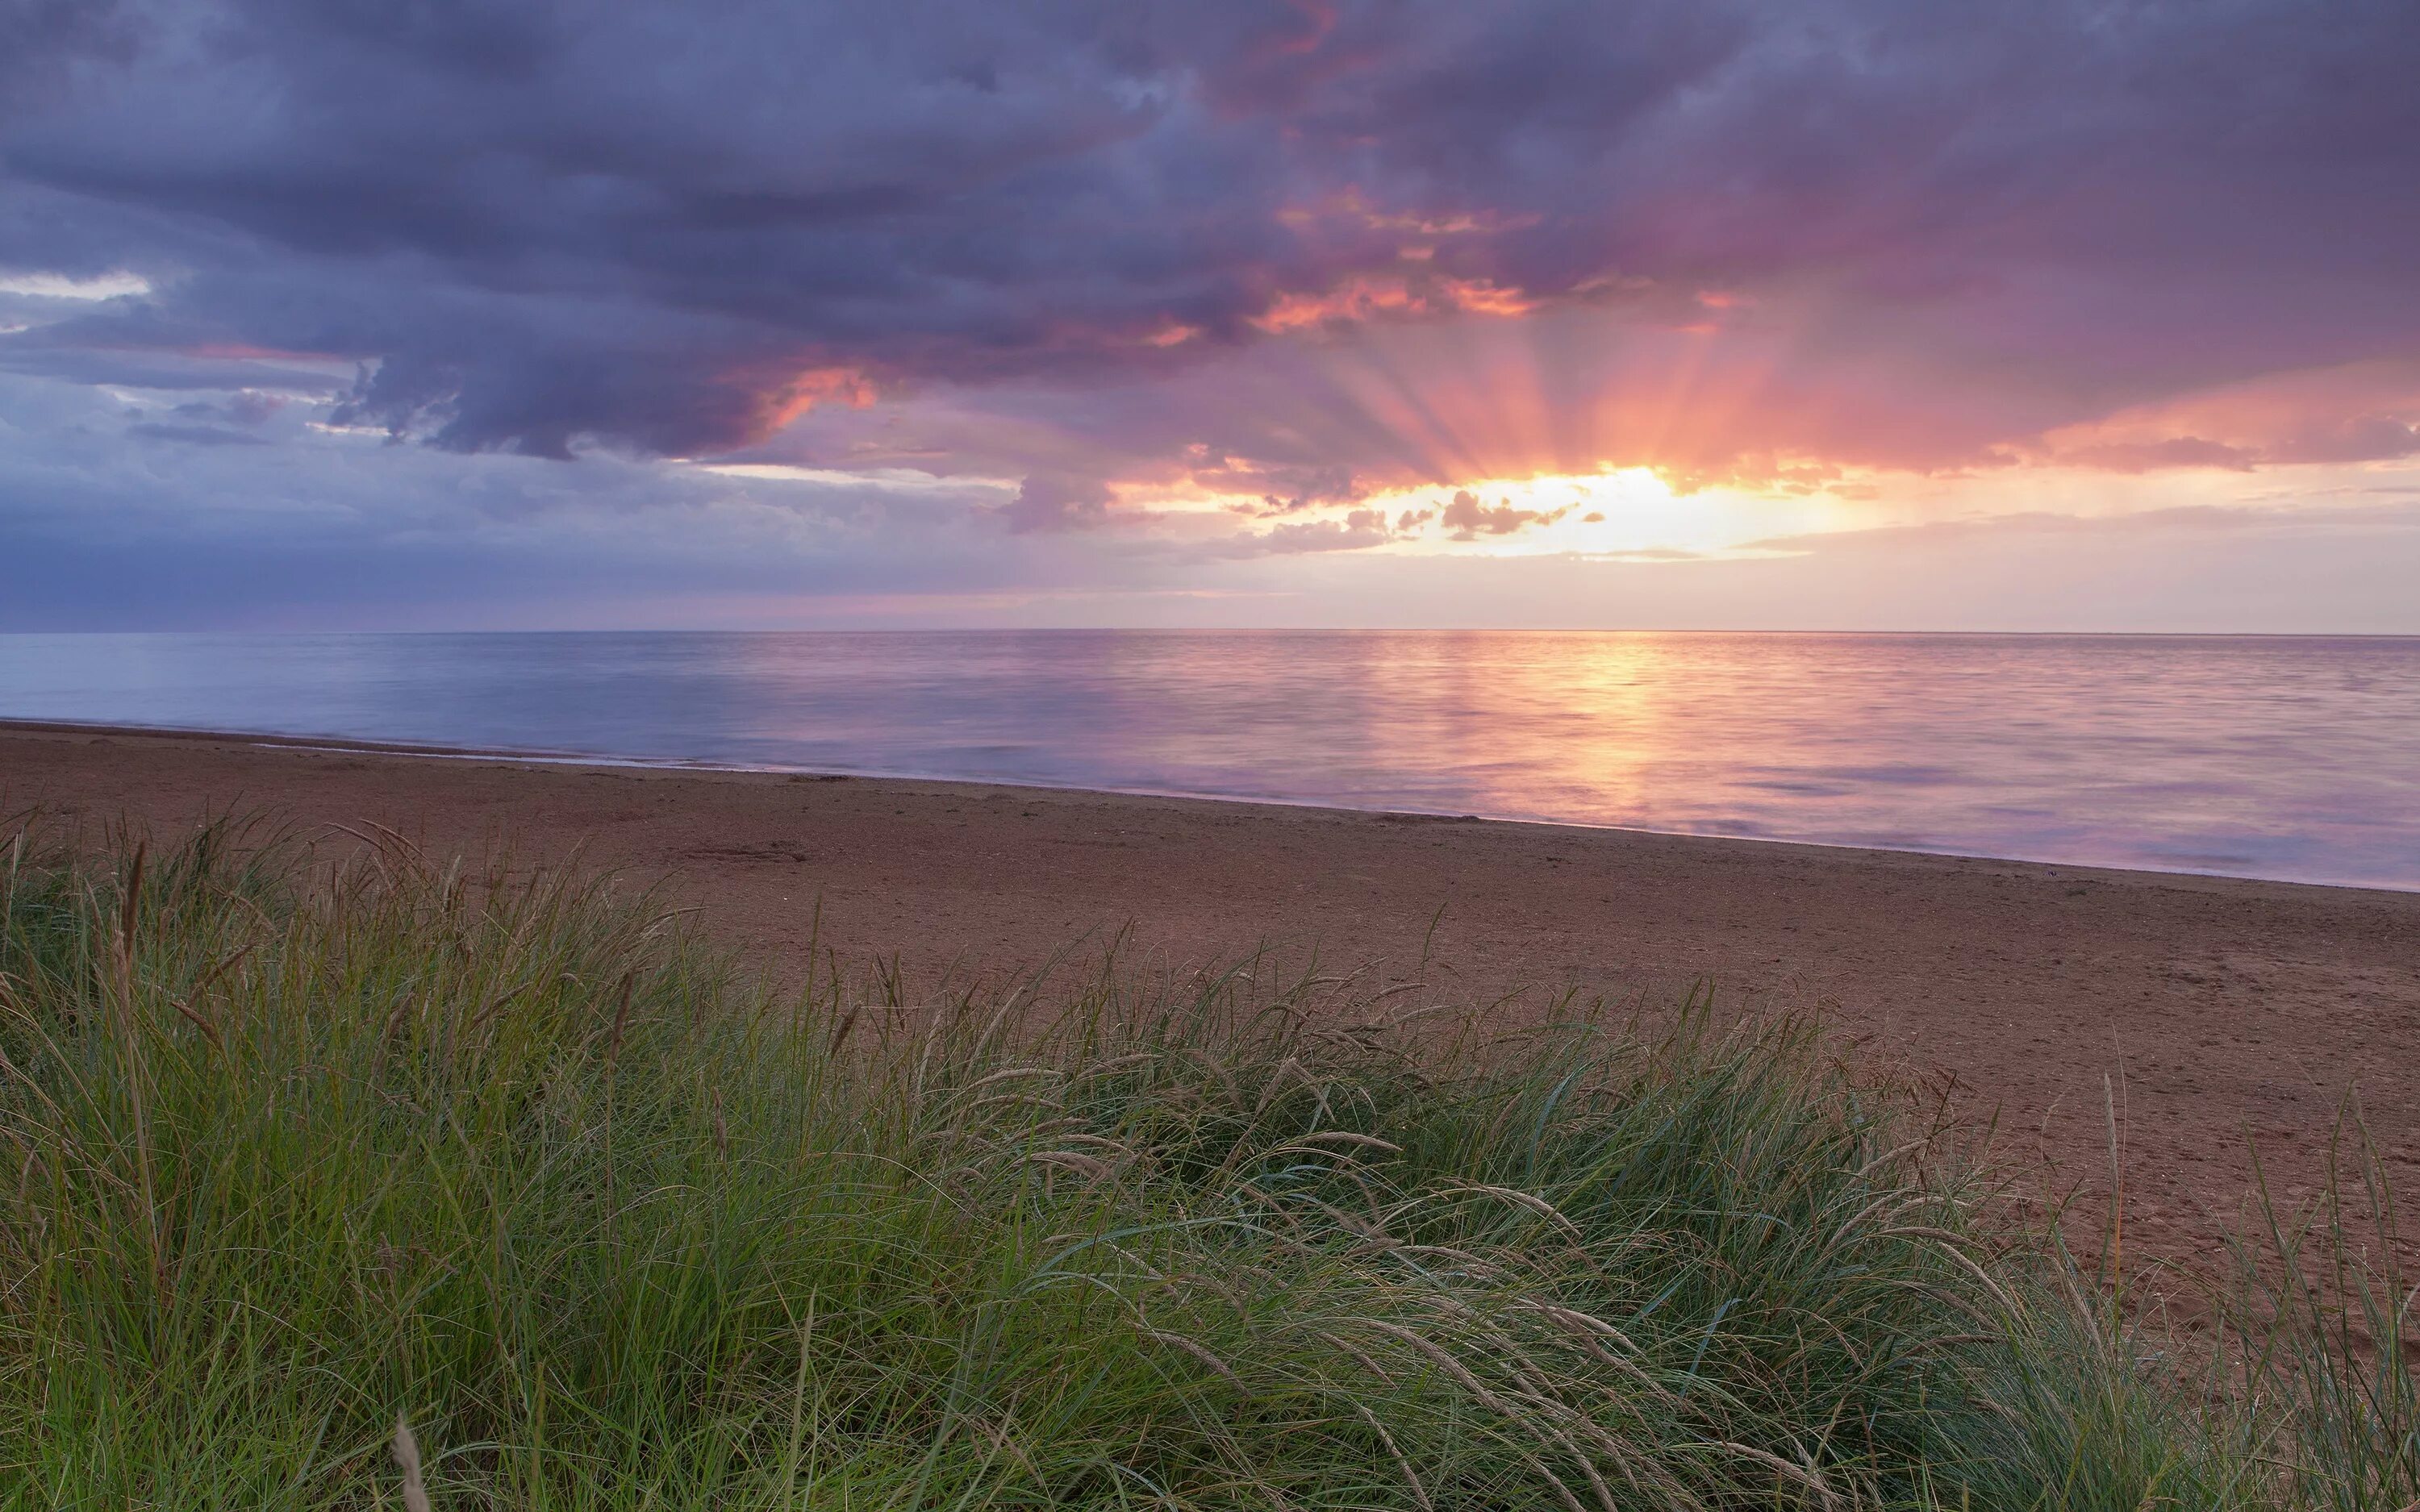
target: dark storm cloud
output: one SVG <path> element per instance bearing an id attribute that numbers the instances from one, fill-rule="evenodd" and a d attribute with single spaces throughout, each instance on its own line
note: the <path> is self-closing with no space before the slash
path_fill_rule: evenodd
<path id="1" fill-rule="evenodd" d="M 0 363 L 47 373 L 266 352 L 363 364 L 341 423 L 380 424 L 451 447 L 564 455 L 582 442 L 675 455 L 725 452 L 763 439 L 804 410 L 931 384 L 1114 383 L 1259 339 L 1280 318 L 1412 318 L 1465 309 L 1629 301 L 1680 317 L 1709 291 L 1823 289 L 1840 355 L 1908 343 L 2024 390 L 2114 405 L 2271 370 L 2410 351 L 2420 336 L 2414 142 L 2420 142 L 2420 8 L 2403 0 L 1941 4 L 1927 0 L 1147 4 L 546 4 L 534 0 L 265 0 L 109 5 L 35 0 L 0 10 L 0 265 L 83 273 L 130 268 L 155 288 L 0 338 Z"/>
<path id="2" fill-rule="evenodd" d="M 50 101 L 70 84 L 70 71 L 85 60 L 129 61 L 134 51 L 134 33 L 112 0 L 14 0 L 0 8 L 0 119 Z"/>

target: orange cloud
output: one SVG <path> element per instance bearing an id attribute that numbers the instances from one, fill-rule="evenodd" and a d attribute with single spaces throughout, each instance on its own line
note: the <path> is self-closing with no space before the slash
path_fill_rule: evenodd
<path id="1" fill-rule="evenodd" d="M 761 395 L 758 435 L 769 435 L 790 424 L 821 404 L 841 403 L 857 409 L 873 406 L 877 396 L 873 382 L 852 368 L 831 366 L 806 369 Z"/>
<path id="2" fill-rule="evenodd" d="M 1357 324 L 1383 318 L 1437 317 L 1465 313 L 1512 318 L 1536 310 L 1541 302 L 1520 290 L 1482 278 L 1458 278 L 1422 272 L 1412 273 L 1385 272 L 1352 276 L 1322 292 L 1281 294 L 1250 324 L 1271 334 L 1334 323 Z"/>

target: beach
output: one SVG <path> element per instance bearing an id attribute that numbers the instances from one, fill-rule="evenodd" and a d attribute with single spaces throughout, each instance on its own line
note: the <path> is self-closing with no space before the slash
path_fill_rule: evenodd
<path id="1" fill-rule="evenodd" d="M 1997 1119 L 1994 1145 L 2026 1179 L 2105 1191 L 2116 1133 L 2131 1252 L 2180 1255 L 2204 1250 L 2241 1217 L 2256 1143 L 2274 1192 L 2290 1198 L 2320 1180 L 2339 1100 L 2355 1089 L 2393 1175 L 2420 1175 L 2420 1073 L 2408 1051 L 2420 1030 L 2420 894 L 1541 825 L 961 783 L 565 764 L 60 726 L 0 725 L 0 807 L 92 824 L 128 817 L 165 835 L 227 809 L 262 809 L 347 844 L 336 825 L 385 825 L 440 854 L 506 844 L 530 858 L 570 856 L 669 886 L 715 936 L 778 973 L 801 970 L 812 944 L 856 964 L 894 956 L 911 983 L 1032 969 L 1058 956 L 1094 960 L 1115 936 L 1128 964 L 1179 966 L 1230 961 L 1257 949 L 1379 984 L 1413 980 L 1514 1024 L 1544 1013 L 1565 990 L 1663 1006 L 1702 981 L 1728 1011 L 1815 1011 L 1861 1055 L 1906 1062 L 1975 1119 Z"/>

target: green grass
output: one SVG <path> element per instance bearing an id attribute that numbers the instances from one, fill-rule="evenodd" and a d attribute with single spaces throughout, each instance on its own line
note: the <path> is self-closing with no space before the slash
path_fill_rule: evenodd
<path id="1" fill-rule="evenodd" d="M 909 1004 L 882 978 L 767 994 L 648 898 L 578 872 L 464 872 L 385 841 L 335 867 L 219 825 L 144 867 L 125 843 L 83 853 L 18 837 L 0 866 L 0 1505 L 33 1507 L 293 1508 L 407 1505 L 400 1417 L 435 1507 L 826 1508 L 2397 1507 L 2415 1493 L 2409 1369 L 2381 1331 L 2401 1315 L 2394 1277 L 2350 1273 L 2279 1292 L 2231 1396 L 2152 1352 L 2054 1242 L 2003 1230 L 1912 1097 L 1839 1066 L 1814 1025 L 1786 1020 L 1720 1030 L 1698 1003 L 1650 1026 L 1590 1011 L 1484 1045 L 1334 981 L 1273 980 L 1264 962 L 1197 980 L 1107 967 L 1080 984 Z"/>

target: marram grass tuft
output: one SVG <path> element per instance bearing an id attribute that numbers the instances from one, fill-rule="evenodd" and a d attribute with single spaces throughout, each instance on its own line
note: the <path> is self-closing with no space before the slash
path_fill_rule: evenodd
<path id="1" fill-rule="evenodd" d="M 2298 1495 L 2267 1441 L 2174 1386 L 2046 1245 L 1991 1228 L 1910 1098 L 1843 1070 L 1804 1022 L 1720 1029 L 1695 1008 L 1655 1028 L 1582 1013 L 1505 1042 L 1461 1046 L 1256 967 L 1188 979 L 1108 968 L 1079 986 L 912 1005 L 829 977 L 795 996 L 760 991 L 657 904 L 590 874 L 442 867 L 383 837 L 337 861 L 218 825 L 165 855 L 45 848 L 20 835 L 0 860 L 0 1495 L 10 1507 L 1206 1508 L 2236 1507 Z"/>

